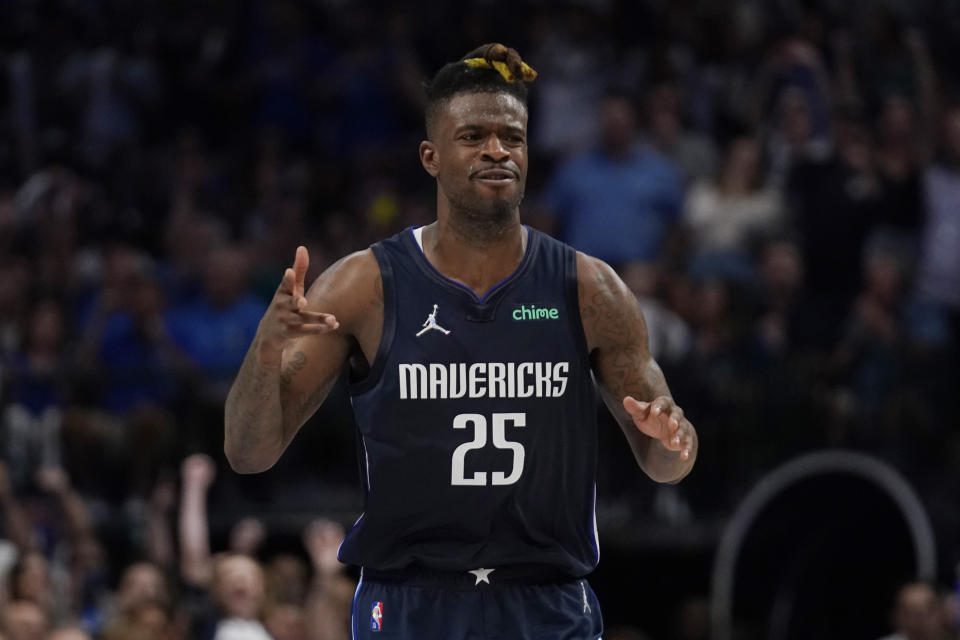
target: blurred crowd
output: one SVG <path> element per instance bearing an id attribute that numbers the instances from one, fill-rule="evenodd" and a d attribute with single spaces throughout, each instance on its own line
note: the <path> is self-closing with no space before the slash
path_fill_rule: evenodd
<path id="1" fill-rule="evenodd" d="M 86 2 L 14 0 L 0 3 L 0 485 L 7 576 L 1 628 L 8 638 L 129 638 L 183 637 L 258 638 L 257 616 L 275 638 L 341 638 L 350 579 L 328 554 L 337 524 L 307 524 L 318 514 L 346 524 L 360 511 L 352 427 L 342 388 L 302 432 L 277 470 L 257 485 L 228 473 L 221 454 L 223 401 L 268 300 L 299 243 L 310 248 L 312 278 L 339 256 L 433 217 L 434 187 L 417 162 L 426 77 L 478 44 L 496 39 L 517 48 L 540 74 L 531 91 L 530 176 L 522 213 L 527 221 L 614 265 L 636 295 L 647 320 L 651 347 L 680 403 L 699 430 L 703 452 L 694 474 L 678 487 L 655 488 L 636 470 L 615 428 L 604 429 L 600 524 L 657 522 L 679 528 L 722 520 L 763 473 L 803 450 L 843 446 L 877 455 L 900 470 L 921 495 L 935 526 L 944 567 L 960 559 L 960 445 L 957 376 L 960 371 L 960 24 L 960 4 L 945 1 L 883 2 L 821 0 L 621 1 L 418 3 L 416 13 L 396 4 L 313 0 Z M 267 554 L 255 551 L 277 531 L 288 537 Z"/>
<path id="2" fill-rule="evenodd" d="M 272 552 L 268 561 L 256 559 L 268 536 L 263 522 L 255 517 L 240 518 L 231 527 L 223 550 L 212 553 L 207 504 L 208 491 L 216 475 L 216 465 L 207 455 L 193 454 L 183 461 L 179 486 L 170 479 L 157 483 L 131 536 L 137 538 L 137 554 L 130 556 L 118 551 L 98 529 L 95 513 L 61 467 L 39 467 L 34 481 L 41 494 L 18 497 L 5 464 L 0 462 L 0 503 L 6 539 L 0 545 L 0 572 L 4 577 L 0 616 L 0 637 L 4 640 L 190 640 L 206 638 L 225 640 L 346 640 L 349 636 L 350 607 L 356 584 L 335 557 L 344 533 L 342 525 L 326 519 L 314 519 L 302 532 L 302 553 Z"/>

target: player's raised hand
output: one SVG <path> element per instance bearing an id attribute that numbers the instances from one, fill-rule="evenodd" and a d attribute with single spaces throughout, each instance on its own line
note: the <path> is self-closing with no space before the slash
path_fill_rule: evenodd
<path id="1" fill-rule="evenodd" d="M 684 417 L 683 411 L 669 396 L 660 396 L 649 402 L 639 401 L 630 396 L 623 398 L 623 406 L 633 420 L 636 427 L 645 434 L 661 442 L 666 449 L 673 451 L 679 451 L 683 460 L 689 459 L 693 445 L 693 428 L 690 422 Z"/>
<path id="2" fill-rule="evenodd" d="M 291 339 L 306 335 L 321 334 L 338 329 L 339 325 L 334 315 L 317 311 L 310 310 L 305 295 L 305 278 L 309 265 L 309 257 L 307 249 L 300 245 L 297 249 L 293 266 L 286 269 L 280 284 L 260 324 L 259 330 L 261 343 L 273 349 L 282 349 L 284 343 Z"/>
<path id="3" fill-rule="evenodd" d="M 305 294 L 305 276 L 309 266 L 309 255 L 307 249 L 302 246 L 298 246 L 296 252 L 293 266 L 285 271 L 284 278 L 282 286 L 294 296 L 299 308 L 301 304 L 305 307 L 306 303 Z"/>

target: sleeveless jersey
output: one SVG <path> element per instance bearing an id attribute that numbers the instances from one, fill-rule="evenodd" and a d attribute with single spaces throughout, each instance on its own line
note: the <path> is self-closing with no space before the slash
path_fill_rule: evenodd
<path id="1" fill-rule="evenodd" d="M 351 399 L 358 426 L 365 509 L 340 548 L 340 561 L 379 570 L 415 568 L 462 571 L 485 567 L 522 567 L 552 575 L 582 577 L 595 567 L 599 558 L 595 519 L 596 394 L 579 311 L 574 249 L 531 228 L 524 257 L 515 272 L 480 298 L 468 288 L 445 277 L 428 262 L 411 229 L 371 246 L 381 269 L 384 294 L 384 327 L 378 352 L 366 378 L 350 386 Z"/>

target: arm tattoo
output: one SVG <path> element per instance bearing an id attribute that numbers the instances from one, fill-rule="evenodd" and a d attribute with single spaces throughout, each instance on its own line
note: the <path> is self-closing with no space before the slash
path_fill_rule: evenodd
<path id="1" fill-rule="evenodd" d="M 601 355 L 598 364 L 600 378 L 618 401 L 629 394 L 641 400 L 649 400 L 660 395 L 670 395 L 662 373 L 647 351 L 647 335 L 644 320 L 637 304 L 622 304 L 611 291 L 611 284 L 601 272 L 595 278 L 596 290 L 587 302 L 583 311 L 583 318 L 607 353 Z"/>
<path id="2" fill-rule="evenodd" d="M 662 482 L 678 480 L 688 473 L 694 458 L 684 461 L 674 452 L 653 444 L 655 440 L 636 429 L 633 419 L 622 405 L 624 397 L 631 396 L 641 401 L 649 401 L 657 397 L 671 395 L 662 371 L 650 354 L 647 343 L 647 329 L 639 304 L 632 294 L 603 267 L 592 280 L 580 285 L 581 315 L 591 348 L 591 356 L 603 398 L 627 437 L 638 463 L 650 477 Z"/>
<path id="3" fill-rule="evenodd" d="M 320 386 L 310 392 L 300 393 L 287 413 L 288 428 L 293 429 L 297 428 L 311 415 L 315 412 L 325 397 L 329 389 L 327 386 Z"/>
<path id="4" fill-rule="evenodd" d="M 252 347 L 244 359 L 226 405 L 226 436 L 235 443 L 235 448 L 241 450 L 257 449 L 265 445 L 270 437 L 258 427 L 262 422 L 270 420 L 267 414 L 279 410 L 279 406 L 275 382 L 271 383 L 271 378 L 275 379 L 276 373 L 256 362 Z"/>
<path id="5" fill-rule="evenodd" d="M 284 417 L 285 431 L 298 428 L 304 421 L 313 406 L 314 411 L 325 396 L 325 389 L 321 387 L 308 392 L 300 392 L 288 400 L 283 397 L 289 393 L 294 376 L 306 367 L 308 360 L 303 351 L 297 351 L 283 371 L 280 376 L 281 405 L 284 407 L 283 412 Z"/>

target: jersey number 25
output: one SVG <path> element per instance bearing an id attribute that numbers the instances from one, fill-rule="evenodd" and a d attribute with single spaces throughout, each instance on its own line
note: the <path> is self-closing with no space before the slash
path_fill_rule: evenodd
<path id="1" fill-rule="evenodd" d="M 453 420 L 453 429 L 466 429 L 472 423 L 474 431 L 474 440 L 459 445 L 453 452 L 451 472 L 451 484 L 462 486 L 487 486 L 487 471 L 474 472 L 471 478 L 465 477 L 465 459 L 468 452 L 486 447 L 487 441 L 487 418 L 480 414 L 459 414 Z M 515 427 L 526 427 L 525 413 L 493 413 L 492 418 L 492 443 L 495 448 L 513 451 L 512 470 L 507 476 L 501 471 L 493 471 L 490 475 L 490 485 L 509 485 L 517 482 L 523 471 L 525 452 L 523 445 L 506 439 L 506 425 L 509 421 Z"/>

